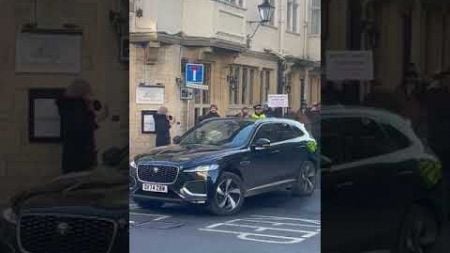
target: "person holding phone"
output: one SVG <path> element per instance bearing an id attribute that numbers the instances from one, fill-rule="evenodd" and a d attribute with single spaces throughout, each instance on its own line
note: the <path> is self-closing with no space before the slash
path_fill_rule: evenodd
<path id="1" fill-rule="evenodd" d="M 62 124 L 62 170 L 63 174 L 89 170 L 97 165 L 97 152 L 95 140 L 95 132 L 98 128 L 95 110 L 99 107 L 99 102 L 93 103 L 92 90 L 90 83 L 82 79 L 75 79 L 72 83 L 66 90 L 63 96 L 57 100 L 57 104 Z"/>
<path id="2" fill-rule="evenodd" d="M 174 117 L 170 115 L 168 115 L 168 111 L 167 107 L 161 106 L 158 111 L 154 116 L 155 123 L 156 139 L 156 147 L 165 146 L 170 145 L 171 143 L 170 130 L 171 126 L 175 121 Z"/>

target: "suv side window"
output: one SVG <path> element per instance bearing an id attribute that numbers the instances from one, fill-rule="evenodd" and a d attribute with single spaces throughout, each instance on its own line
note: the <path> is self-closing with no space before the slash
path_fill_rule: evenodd
<path id="1" fill-rule="evenodd" d="M 342 163 L 343 157 L 342 152 L 342 148 L 341 135 L 339 131 L 340 128 L 339 123 L 339 119 L 333 118 L 323 119 L 320 122 L 321 129 L 320 146 L 320 150 L 321 154 L 331 160 L 331 165 L 336 165 Z"/>
<path id="2" fill-rule="evenodd" d="M 410 146 L 411 142 L 408 137 L 407 137 L 394 127 L 390 125 L 386 124 L 381 124 L 382 128 L 386 131 L 386 133 L 388 136 L 390 141 L 388 142 L 391 144 L 392 152 L 406 148 Z"/>
<path id="3" fill-rule="evenodd" d="M 389 143 L 389 139 L 378 123 L 371 119 L 363 117 L 354 117 L 352 118 L 345 118 L 339 119 L 342 133 L 344 152 L 344 158 L 345 162 L 350 162 L 386 154 L 392 152 L 392 148 Z"/>
<path id="4" fill-rule="evenodd" d="M 303 136 L 304 134 L 300 129 L 295 126 L 288 124 L 278 124 L 280 128 L 280 141 L 283 141 L 297 138 Z"/>
<path id="5" fill-rule="evenodd" d="M 279 141 L 279 130 L 276 124 L 270 123 L 269 123 L 261 126 L 255 136 L 254 141 L 259 140 L 257 139 L 264 138 L 269 139 L 272 143 L 275 142 Z"/>

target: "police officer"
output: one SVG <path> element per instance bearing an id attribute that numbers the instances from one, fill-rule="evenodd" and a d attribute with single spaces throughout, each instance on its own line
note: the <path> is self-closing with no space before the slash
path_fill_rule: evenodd
<path id="1" fill-rule="evenodd" d="M 262 107 L 261 104 L 259 104 L 254 106 L 254 112 L 250 117 L 251 119 L 256 120 L 265 119 L 266 117 L 266 116 Z"/>

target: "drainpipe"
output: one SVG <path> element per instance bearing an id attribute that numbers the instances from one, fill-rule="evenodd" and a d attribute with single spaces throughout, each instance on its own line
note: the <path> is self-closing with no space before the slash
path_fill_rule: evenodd
<path id="1" fill-rule="evenodd" d="M 277 2 L 279 6 L 278 11 L 279 23 L 278 21 L 279 35 L 279 44 L 278 53 L 283 54 L 284 42 L 285 23 L 283 16 L 283 2 L 285 1 L 277 1 Z"/>
<path id="2" fill-rule="evenodd" d="M 303 10 L 304 8 L 303 19 L 303 41 L 304 39 L 303 48 L 303 58 L 305 59 L 309 58 L 309 55 L 307 55 L 308 41 L 307 35 L 308 23 L 308 11 L 309 7 L 307 2 L 310 2 L 308 1 L 303 1 L 305 4 Z"/>

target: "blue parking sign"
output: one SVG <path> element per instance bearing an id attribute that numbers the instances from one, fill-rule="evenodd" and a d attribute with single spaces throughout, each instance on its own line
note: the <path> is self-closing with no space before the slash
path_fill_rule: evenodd
<path id="1" fill-rule="evenodd" d="M 203 85 L 204 83 L 204 65 L 202 64 L 195 64 L 187 63 L 186 65 L 185 74 L 186 86 L 190 86 L 195 85 L 193 86 Z M 198 87 L 193 87 L 196 88 Z"/>

